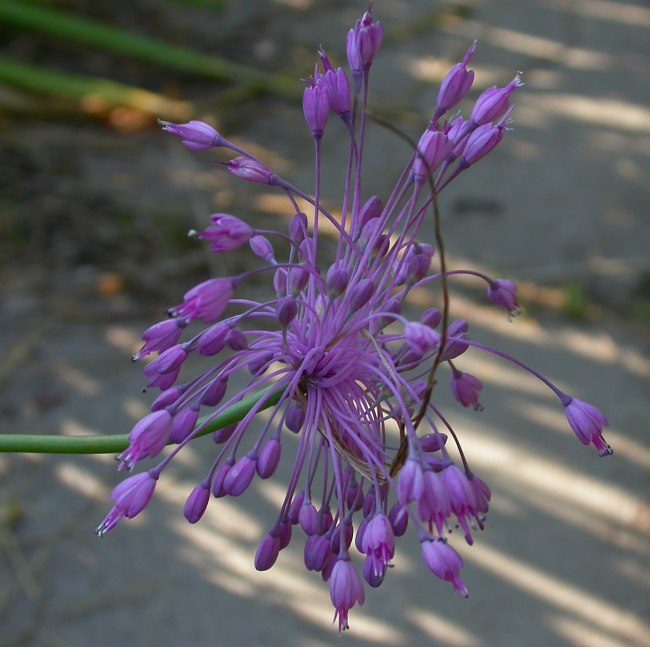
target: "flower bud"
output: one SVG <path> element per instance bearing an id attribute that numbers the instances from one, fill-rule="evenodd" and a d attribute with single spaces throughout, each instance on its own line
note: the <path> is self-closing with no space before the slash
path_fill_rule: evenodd
<path id="1" fill-rule="evenodd" d="M 194 120 L 184 124 L 177 124 L 165 121 L 159 120 L 164 130 L 180 137 L 183 145 L 192 150 L 204 150 L 223 145 L 226 141 L 213 127 L 206 123 Z"/>
<path id="2" fill-rule="evenodd" d="M 302 404 L 292 399 L 288 406 L 285 421 L 285 425 L 291 432 L 297 433 L 300 431 L 304 423 L 305 417 L 305 410 Z"/>
<path id="3" fill-rule="evenodd" d="M 490 122 L 476 128 L 469 136 L 465 145 L 463 154 L 461 164 L 468 166 L 474 164 L 487 155 L 500 143 L 503 138 L 505 127 L 504 125 L 493 126 Z"/>
<path id="4" fill-rule="evenodd" d="M 341 116 L 349 114 L 350 110 L 350 98 L 349 83 L 346 74 L 340 67 L 335 70 L 331 69 L 326 71 L 323 77 L 323 83 L 327 93 L 329 104 L 333 111 L 337 114 Z"/>
<path id="5" fill-rule="evenodd" d="M 210 241 L 210 250 L 214 252 L 223 252 L 232 250 L 237 248 L 249 240 L 255 231 L 248 224 L 232 215 L 220 213 L 216 213 L 211 215 L 212 224 L 205 230 L 199 233 L 197 237 Z"/>
<path id="6" fill-rule="evenodd" d="M 436 110 L 438 111 L 445 112 L 457 105 L 466 95 L 472 85 L 474 78 L 474 71 L 467 71 L 467 66 L 476 48 L 476 40 L 469 48 L 462 61 L 451 68 L 442 80 L 438 94 Z"/>
<path id="7" fill-rule="evenodd" d="M 256 467 L 256 461 L 248 455 L 239 458 L 229 471 L 224 480 L 223 487 L 226 494 L 235 497 L 241 495 L 249 486 L 255 473 Z"/>
<path id="8" fill-rule="evenodd" d="M 203 515 L 209 502 L 210 494 L 210 490 L 203 484 L 196 486 L 189 496 L 184 506 L 184 515 L 188 522 L 192 524 L 197 523 Z"/>
<path id="9" fill-rule="evenodd" d="M 248 348 L 248 342 L 246 336 L 237 328 L 232 327 L 226 335 L 225 340 L 226 345 L 231 349 L 235 351 L 239 351 L 244 350 Z"/>
<path id="10" fill-rule="evenodd" d="M 434 172 L 441 163 L 450 155 L 452 148 L 452 144 L 444 132 L 438 131 L 426 130 L 422 135 L 418 143 L 417 152 L 413 165 L 413 173 L 417 181 L 422 181 Z"/>
<path id="11" fill-rule="evenodd" d="M 162 352 L 177 344 L 177 343 L 186 324 L 183 320 L 175 319 L 169 319 L 155 324 L 143 332 L 142 339 L 145 343 L 139 351 L 132 357 L 132 361 L 136 361 L 154 351 Z"/>
<path id="12" fill-rule="evenodd" d="M 508 110 L 511 106 L 509 99 L 509 94 L 523 84 L 518 73 L 511 82 L 506 86 L 502 88 L 494 86 L 485 90 L 478 98 L 474 106 L 471 116 L 471 121 L 475 124 L 479 126 L 496 120 L 502 117 Z"/>
<path id="13" fill-rule="evenodd" d="M 339 263 L 331 266 L 330 267 L 327 273 L 326 281 L 329 294 L 333 298 L 339 296 L 346 289 L 349 282 L 349 275 L 346 269 Z"/>
<path id="14" fill-rule="evenodd" d="M 206 323 L 210 323 L 218 319 L 228 305 L 233 295 L 234 285 L 232 279 L 222 278 L 217 278 L 204 281 L 185 293 L 183 304 L 173 309 L 174 313 L 186 317 L 187 319 L 202 318 Z"/>
<path id="15" fill-rule="evenodd" d="M 257 257 L 267 262 L 271 263 L 275 263 L 274 251 L 272 246 L 268 239 L 260 235 L 252 236 L 249 241 L 250 248 Z"/>
<path id="16" fill-rule="evenodd" d="M 298 212 L 293 217 L 289 225 L 289 236 L 294 244 L 299 245 L 304 240 L 307 233 L 307 229 L 308 223 L 306 215 L 302 212 Z"/>
<path id="17" fill-rule="evenodd" d="M 295 318 L 298 310 L 296 301 L 294 297 L 289 296 L 280 300 L 276 307 L 276 313 L 279 324 L 285 329 Z"/>
<path id="18" fill-rule="evenodd" d="M 233 175 L 250 182 L 265 184 L 273 184 L 276 177 L 272 170 L 260 162 L 246 157 L 239 156 L 226 163 L 227 168 Z"/>
<path id="19" fill-rule="evenodd" d="M 197 343 L 197 349 L 200 354 L 206 356 L 212 356 L 219 353 L 224 347 L 226 343 L 226 338 L 231 328 L 225 322 L 220 322 L 205 330 L 200 336 Z"/>
<path id="20" fill-rule="evenodd" d="M 189 407 L 181 410 L 174 415 L 173 420 L 172 427 L 169 439 L 172 442 L 177 444 L 180 443 L 188 437 L 195 428 L 199 413 L 199 409 L 195 407 Z"/>
<path id="21" fill-rule="evenodd" d="M 214 444 L 220 444 L 225 442 L 231 438 L 237 427 L 237 422 L 217 430 L 213 433 L 212 437 Z"/>
<path id="22" fill-rule="evenodd" d="M 358 284 L 354 286 L 350 292 L 350 310 L 355 311 L 368 304 L 369 301 L 375 292 L 376 286 L 372 279 L 362 279 Z"/>
<path id="23" fill-rule="evenodd" d="M 408 322 L 404 328 L 404 336 L 407 343 L 411 348 L 422 354 L 426 354 L 437 347 L 440 341 L 440 335 L 430 327 L 417 322 Z"/>
<path id="24" fill-rule="evenodd" d="M 309 278 L 309 272 L 301 267 L 294 268 L 291 268 L 288 275 L 287 284 L 288 291 L 291 296 L 295 297 L 303 290 L 307 283 Z"/>
<path id="25" fill-rule="evenodd" d="M 273 475 L 273 474 L 277 468 L 281 454 L 281 446 L 279 440 L 276 438 L 272 438 L 266 442 L 259 454 L 256 467 L 257 473 L 262 479 L 266 479 Z"/>
<path id="26" fill-rule="evenodd" d="M 305 88 L 303 95 L 303 110 L 306 121 L 313 137 L 316 139 L 321 139 L 328 118 L 329 108 L 328 93 L 321 85 L 315 85 Z"/>
<path id="27" fill-rule="evenodd" d="M 442 318 L 442 314 L 438 308 L 429 308 L 422 313 L 420 319 L 421 323 L 435 329 L 439 325 Z"/>
<path id="28" fill-rule="evenodd" d="M 227 389 L 227 378 L 217 378 L 213 380 L 201 395 L 200 400 L 200 404 L 204 406 L 216 406 L 223 398 Z"/>
<path id="29" fill-rule="evenodd" d="M 211 490 L 214 497 L 219 498 L 224 497 L 227 493 L 225 489 L 225 480 L 233 467 L 234 461 L 230 459 L 218 467 L 212 482 Z"/>
<path id="30" fill-rule="evenodd" d="M 278 537 L 271 534 L 266 534 L 261 541 L 257 549 L 254 561 L 255 568 L 259 571 L 264 571 L 270 569 L 276 562 L 280 549 L 280 541 Z"/>

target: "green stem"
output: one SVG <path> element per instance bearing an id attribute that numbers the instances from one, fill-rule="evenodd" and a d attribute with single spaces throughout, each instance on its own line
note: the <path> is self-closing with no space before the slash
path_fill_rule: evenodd
<path id="1" fill-rule="evenodd" d="M 92 436 L 69 436 L 18 434 L 0 434 L 0 452 L 41 453 L 64 454 L 93 454 L 118 453 L 128 446 L 128 434 Z M 260 410 L 265 409 L 277 404 L 284 389 L 272 385 L 243 399 L 218 415 L 198 434 L 196 438 L 206 435 L 222 428 L 241 421 L 251 408 L 266 394 L 275 388 L 275 392 L 266 400 Z"/>

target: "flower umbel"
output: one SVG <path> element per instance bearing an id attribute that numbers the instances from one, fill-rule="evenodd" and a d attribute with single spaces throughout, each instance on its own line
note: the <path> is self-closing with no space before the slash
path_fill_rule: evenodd
<path id="1" fill-rule="evenodd" d="M 133 427 L 128 448 L 120 455 L 121 467 L 131 469 L 141 460 L 158 456 L 169 442 L 175 446 L 155 468 L 127 479 L 112 492 L 115 505 L 97 531 L 103 535 L 123 517 L 132 518 L 146 507 L 164 468 L 218 416 L 247 397 L 258 396 L 242 420 L 215 432 L 212 438 L 218 449 L 212 466 L 189 495 L 183 511 L 189 523 L 198 523 L 213 498 L 242 495 L 254 480 L 271 478 L 286 451 L 286 435 L 298 437 L 288 487 L 275 522 L 260 543 L 253 561 L 258 570 L 270 569 L 294 535 L 305 535 L 304 566 L 328 581 L 339 630 L 347 629 L 349 610 L 365 601 L 362 580 L 378 588 L 389 574 L 398 538 L 411 526 L 420 538 L 424 565 L 466 597 L 468 592 L 459 575 L 463 560 L 442 536 L 459 525 L 468 544 L 473 542 L 472 531 L 483 528 L 491 494 L 488 486 L 472 472 L 457 435 L 431 397 L 441 364 L 451 369 L 451 391 L 461 406 L 479 408 L 480 380 L 455 366 L 470 348 L 495 354 L 537 376 L 559 397 L 571 426 L 583 444 L 593 444 L 601 454 L 612 453 L 601 434 L 608 421 L 595 407 L 564 394 L 548 380 L 514 358 L 470 339 L 466 320 L 449 321 L 447 281 L 456 275 L 469 275 L 486 282 L 489 300 L 514 315 L 518 308 L 515 284 L 471 270 L 446 270 L 442 241 L 419 241 L 420 231 L 432 212 L 438 225 L 437 196 L 457 177 L 485 157 L 503 140 L 512 107 L 511 95 L 521 84 L 518 75 L 504 88 L 493 87 L 481 94 L 468 119 L 448 114 L 469 92 L 475 75 L 466 68 L 475 52 L 475 43 L 446 76 L 430 121 L 387 199 L 361 195 L 369 73 L 382 41 L 384 31 L 368 10 L 347 35 L 346 50 L 352 83 L 343 69 L 333 67 L 324 51 L 304 93 L 303 111 L 316 151 L 314 193 L 298 189 L 253 155 L 227 141 L 207 123 L 161 124 L 191 149 L 218 147 L 238 153 L 224 167 L 241 180 L 263 184 L 286 195 L 294 215 L 286 233 L 257 230 L 236 216 L 217 212 L 194 238 L 206 239 L 215 254 L 249 247 L 258 266 L 238 276 L 209 278 L 186 292 L 183 302 L 167 311 L 171 319 L 151 326 L 143 335 L 144 345 L 134 358 L 160 353 L 145 369 L 148 385 L 162 390 L 150 413 Z M 351 143 L 339 218 L 330 213 L 320 201 L 321 144 L 328 120 L 340 119 Z M 412 289 L 435 283 L 442 284 L 444 306 L 425 310 L 418 319 L 406 318 L 403 305 Z M 251 277 L 266 276 L 272 289 L 267 300 L 254 300 L 239 293 L 239 286 Z M 209 358 L 210 367 L 201 374 L 179 381 L 186 359 L 192 354 Z M 338 230 L 334 257 L 323 263 L 322 221 Z M 260 432 L 250 425 L 257 412 L 269 405 L 271 411 Z M 353 546 L 365 558 L 360 574 L 352 559 Z M 447 446 L 449 437 L 457 448 L 453 456 Z M 181 339 L 192 328 L 193 336 Z"/>

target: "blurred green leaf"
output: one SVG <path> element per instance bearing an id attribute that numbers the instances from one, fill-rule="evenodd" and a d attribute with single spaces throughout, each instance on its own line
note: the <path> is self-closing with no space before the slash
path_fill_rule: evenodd
<path id="1" fill-rule="evenodd" d="M 56 95 L 60 97 L 81 101 L 87 112 L 98 112 L 117 105 L 133 108 L 155 115 L 165 115 L 171 118 L 185 119 L 191 117 L 191 108 L 189 103 L 169 99 L 161 95 L 149 91 L 102 78 L 90 77 L 29 65 L 4 57 L 0 57 L 0 80 L 4 82 L 27 90 Z"/>
<path id="2" fill-rule="evenodd" d="M 214 78 L 291 99 L 300 96 L 299 87 L 293 80 L 274 74 L 262 72 L 246 66 L 228 61 L 222 58 L 203 54 L 190 49 L 168 44 L 163 41 L 133 33 L 120 28 L 41 6 L 4 0 L 0 0 L 0 23 L 35 31 L 127 55 L 171 68 Z"/>

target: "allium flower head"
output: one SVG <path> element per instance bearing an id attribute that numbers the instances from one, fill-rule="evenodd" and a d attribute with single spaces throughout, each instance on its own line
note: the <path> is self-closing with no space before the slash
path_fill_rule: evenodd
<path id="1" fill-rule="evenodd" d="M 183 302 L 167 311 L 171 319 L 148 328 L 135 359 L 157 352 L 158 356 L 144 368 L 149 387 L 162 390 L 149 415 L 135 425 L 120 459 L 127 468 L 161 453 L 168 442 L 175 445 L 155 468 L 130 478 L 112 492 L 115 505 L 97 531 L 105 534 L 123 517 L 135 517 L 148 503 L 159 475 L 189 443 L 210 432 L 216 448 L 212 466 L 188 496 L 183 512 L 190 524 L 200 521 L 212 497 L 241 496 L 255 480 L 272 478 L 281 459 L 292 461 L 289 483 L 276 520 L 260 542 L 253 561 L 258 570 L 270 569 L 291 540 L 304 542 L 304 566 L 328 582 L 339 630 L 347 629 L 350 609 L 364 601 L 363 585 L 350 554 L 356 548 L 363 558 L 362 576 L 371 587 L 383 585 L 400 536 L 410 529 L 419 536 L 425 566 L 464 595 L 468 594 L 459 574 L 463 560 L 442 537 L 459 524 L 468 543 L 488 512 L 490 489 L 470 470 L 471 454 L 465 455 L 458 435 L 436 403 L 439 370 L 451 369 L 451 389 L 461 405 L 477 407 L 481 382 L 460 367 L 475 350 L 492 353 L 537 376 L 559 397 L 578 439 L 606 453 L 602 430 L 607 421 L 596 408 L 566 395 L 543 377 L 514 358 L 470 338 L 467 320 L 449 321 L 447 282 L 462 274 L 487 282 L 489 300 L 513 313 L 517 308 L 515 284 L 471 270 L 447 270 L 440 240 L 426 239 L 437 217 L 437 195 L 502 140 L 518 76 L 506 88 L 493 88 L 480 96 L 469 120 L 456 114 L 443 124 L 439 119 L 466 94 L 474 76 L 466 68 L 476 46 L 447 75 L 438 96 L 438 106 L 413 151 L 404 150 L 404 170 L 385 197 L 363 195 L 364 137 L 368 116 L 366 103 L 371 64 L 378 53 L 384 32 L 369 10 L 348 33 L 346 49 L 353 90 L 343 69 L 334 67 L 321 48 L 322 73 L 316 69 L 304 93 L 303 112 L 314 141 L 314 191 L 300 189 L 248 152 L 228 142 L 204 123 L 164 124 L 164 128 L 195 149 L 218 145 L 239 155 L 224 164 L 228 171 L 243 181 L 261 183 L 285 196 L 292 215 L 286 232 L 260 231 L 233 214 L 213 214 L 198 238 L 207 240 L 213 253 L 250 253 L 254 268 L 236 276 L 211 277 L 185 292 Z M 345 128 L 327 130 L 350 138 L 338 217 L 321 203 L 321 141 L 328 118 L 340 118 Z M 413 289 L 441 285 L 442 298 L 420 313 L 411 312 L 405 302 Z M 257 299 L 243 290 L 248 280 L 267 280 L 267 297 Z M 194 353 L 209 365 L 203 372 L 186 376 L 186 359 Z M 323 223 L 337 231 L 335 251 L 328 257 L 323 241 Z M 262 408 L 270 411 L 259 427 L 251 423 Z M 227 410 L 228 427 L 213 430 Z M 233 422 L 233 408 L 242 414 Z M 288 434 L 298 442 L 285 443 Z"/>

